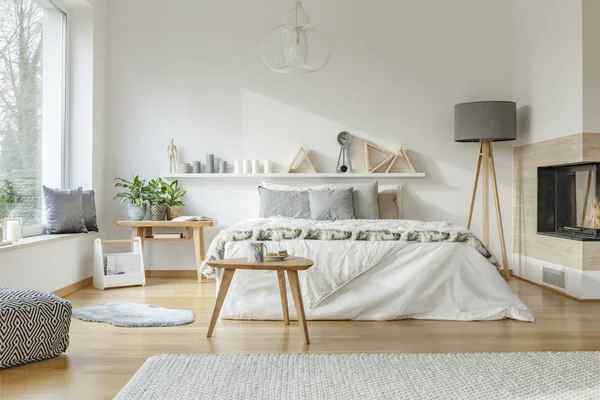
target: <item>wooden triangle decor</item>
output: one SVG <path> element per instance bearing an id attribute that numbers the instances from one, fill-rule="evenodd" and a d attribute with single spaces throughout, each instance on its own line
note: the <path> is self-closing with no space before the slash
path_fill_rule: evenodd
<path id="1" fill-rule="evenodd" d="M 380 148 L 372 144 L 365 142 L 364 146 L 366 173 L 374 173 L 386 166 L 384 173 L 389 173 L 399 158 L 403 158 L 412 172 L 416 174 L 416 171 L 406 152 L 402 146 L 394 153 L 388 151 Z M 385 159 L 375 166 L 373 168 L 371 165 L 371 158 L 369 154 L 370 150 L 380 153 L 386 156 Z"/>
<path id="2" fill-rule="evenodd" d="M 316 169 L 313 164 L 304 148 L 301 146 L 289 167 L 288 173 L 317 173 Z M 303 164 L 307 164 L 304 166 L 303 168 Z"/>

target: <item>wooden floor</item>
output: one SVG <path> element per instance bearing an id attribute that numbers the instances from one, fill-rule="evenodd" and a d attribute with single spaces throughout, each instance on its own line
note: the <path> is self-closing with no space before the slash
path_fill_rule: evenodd
<path id="1" fill-rule="evenodd" d="M 295 321 L 288 328 L 281 322 L 236 321 L 227 320 L 218 322 L 212 339 L 206 339 L 206 332 L 214 301 L 215 283 L 198 284 L 194 279 L 149 279 L 148 286 L 102 291 L 87 287 L 67 297 L 75 307 L 118 301 L 128 301 L 157 304 L 165 307 L 190 309 L 195 313 L 196 321 L 191 325 L 169 328 L 119 328 L 106 324 L 88 323 L 73 319 L 71 327 L 71 344 L 66 354 L 54 359 L 12 368 L 0 372 L 0 398 L 89 399 L 110 399 L 122 388 L 149 356 L 164 353 L 270 353 L 293 352 L 471 352 L 600 350 L 600 304 L 582 304 L 516 279 L 511 280 L 512 289 L 534 310 L 537 321 L 533 323 L 510 321 L 476 322 L 409 321 L 375 322 L 328 321 L 308 323 L 312 344 L 303 346 L 300 329 Z"/>

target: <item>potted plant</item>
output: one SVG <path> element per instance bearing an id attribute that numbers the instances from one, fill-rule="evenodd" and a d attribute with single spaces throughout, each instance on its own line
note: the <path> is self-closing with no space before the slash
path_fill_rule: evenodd
<path id="1" fill-rule="evenodd" d="M 121 178 L 115 178 L 115 187 L 126 189 L 126 191 L 117 193 L 114 198 L 119 199 L 121 203 L 128 202 L 128 213 L 130 220 L 137 221 L 143 220 L 146 214 L 148 195 L 148 187 L 145 180 L 140 179 L 139 176 L 135 176 L 132 181 Z"/>
<path id="2" fill-rule="evenodd" d="M 0 183 L 0 214 L 7 214 L 4 216 L 9 216 L 12 211 L 20 204 L 23 202 L 23 197 L 17 192 L 15 184 L 12 180 L 6 179 Z"/>
<path id="3" fill-rule="evenodd" d="M 150 181 L 148 185 L 149 194 L 148 198 L 150 206 L 150 212 L 152 220 L 157 221 L 164 221 L 166 217 L 167 203 L 165 182 L 161 178 L 157 178 Z"/>
<path id="4" fill-rule="evenodd" d="M 166 189 L 167 213 L 167 220 L 171 220 L 176 218 L 182 215 L 182 207 L 185 205 L 181 199 L 186 195 L 186 191 L 180 189 L 177 179 L 170 184 L 164 183 Z"/>

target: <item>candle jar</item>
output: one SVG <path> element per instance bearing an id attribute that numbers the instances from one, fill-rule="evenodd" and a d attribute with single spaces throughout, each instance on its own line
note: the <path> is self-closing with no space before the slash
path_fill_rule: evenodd
<path id="1" fill-rule="evenodd" d="M 256 174 L 260 173 L 260 164 L 258 160 L 252 160 L 251 165 L 251 172 L 252 174 Z"/>
<path id="2" fill-rule="evenodd" d="M 219 160 L 219 168 L 218 172 L 221 173 L 226 173 L 227 171 L 227 164 L 225 160 Z"/>
<path id="3" fill-rule="evenodd" d="M 214 154 L 207 154 L 206 171 L 208 173 L 214 173 Z"/>
<path id="4" fill-rule="evenodd" d="M 19 241 L 22 237 L 22 220 L 19 218 L 4 218 L 3 233 L 3 240 L 9 241 L 15 243 Z"/>
<path id="5" fill-rule="evenodd" d="M 242 160 L 242 173 L 245 174 L 251 173 L 251 164 L 250 160 Z"/>
<path id="6" fill-rule="evenodd" d="M 268 174 L 272 172 L 272 164 L 270 160 L 264 160 L 264 164 L 263 172 L 266 174 Z"/>

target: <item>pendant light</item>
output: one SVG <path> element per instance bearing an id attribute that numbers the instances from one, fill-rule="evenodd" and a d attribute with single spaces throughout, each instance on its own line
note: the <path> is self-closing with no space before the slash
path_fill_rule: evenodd
<path id="1" fill-rule="evenodd" d="M 331 45 L 329 39 L 309 25 L 310 18 L 304 9 L 300 0 L 294 0 L 294 6 L 286 15 L 282 24 L 273 29 L 263 40 L 261 45 L 263 59 L 266 65 L 275 72 L 287 74 L 298 74 L 315 72 L 323 68 L 328 63 L 331 53 Z"/>

